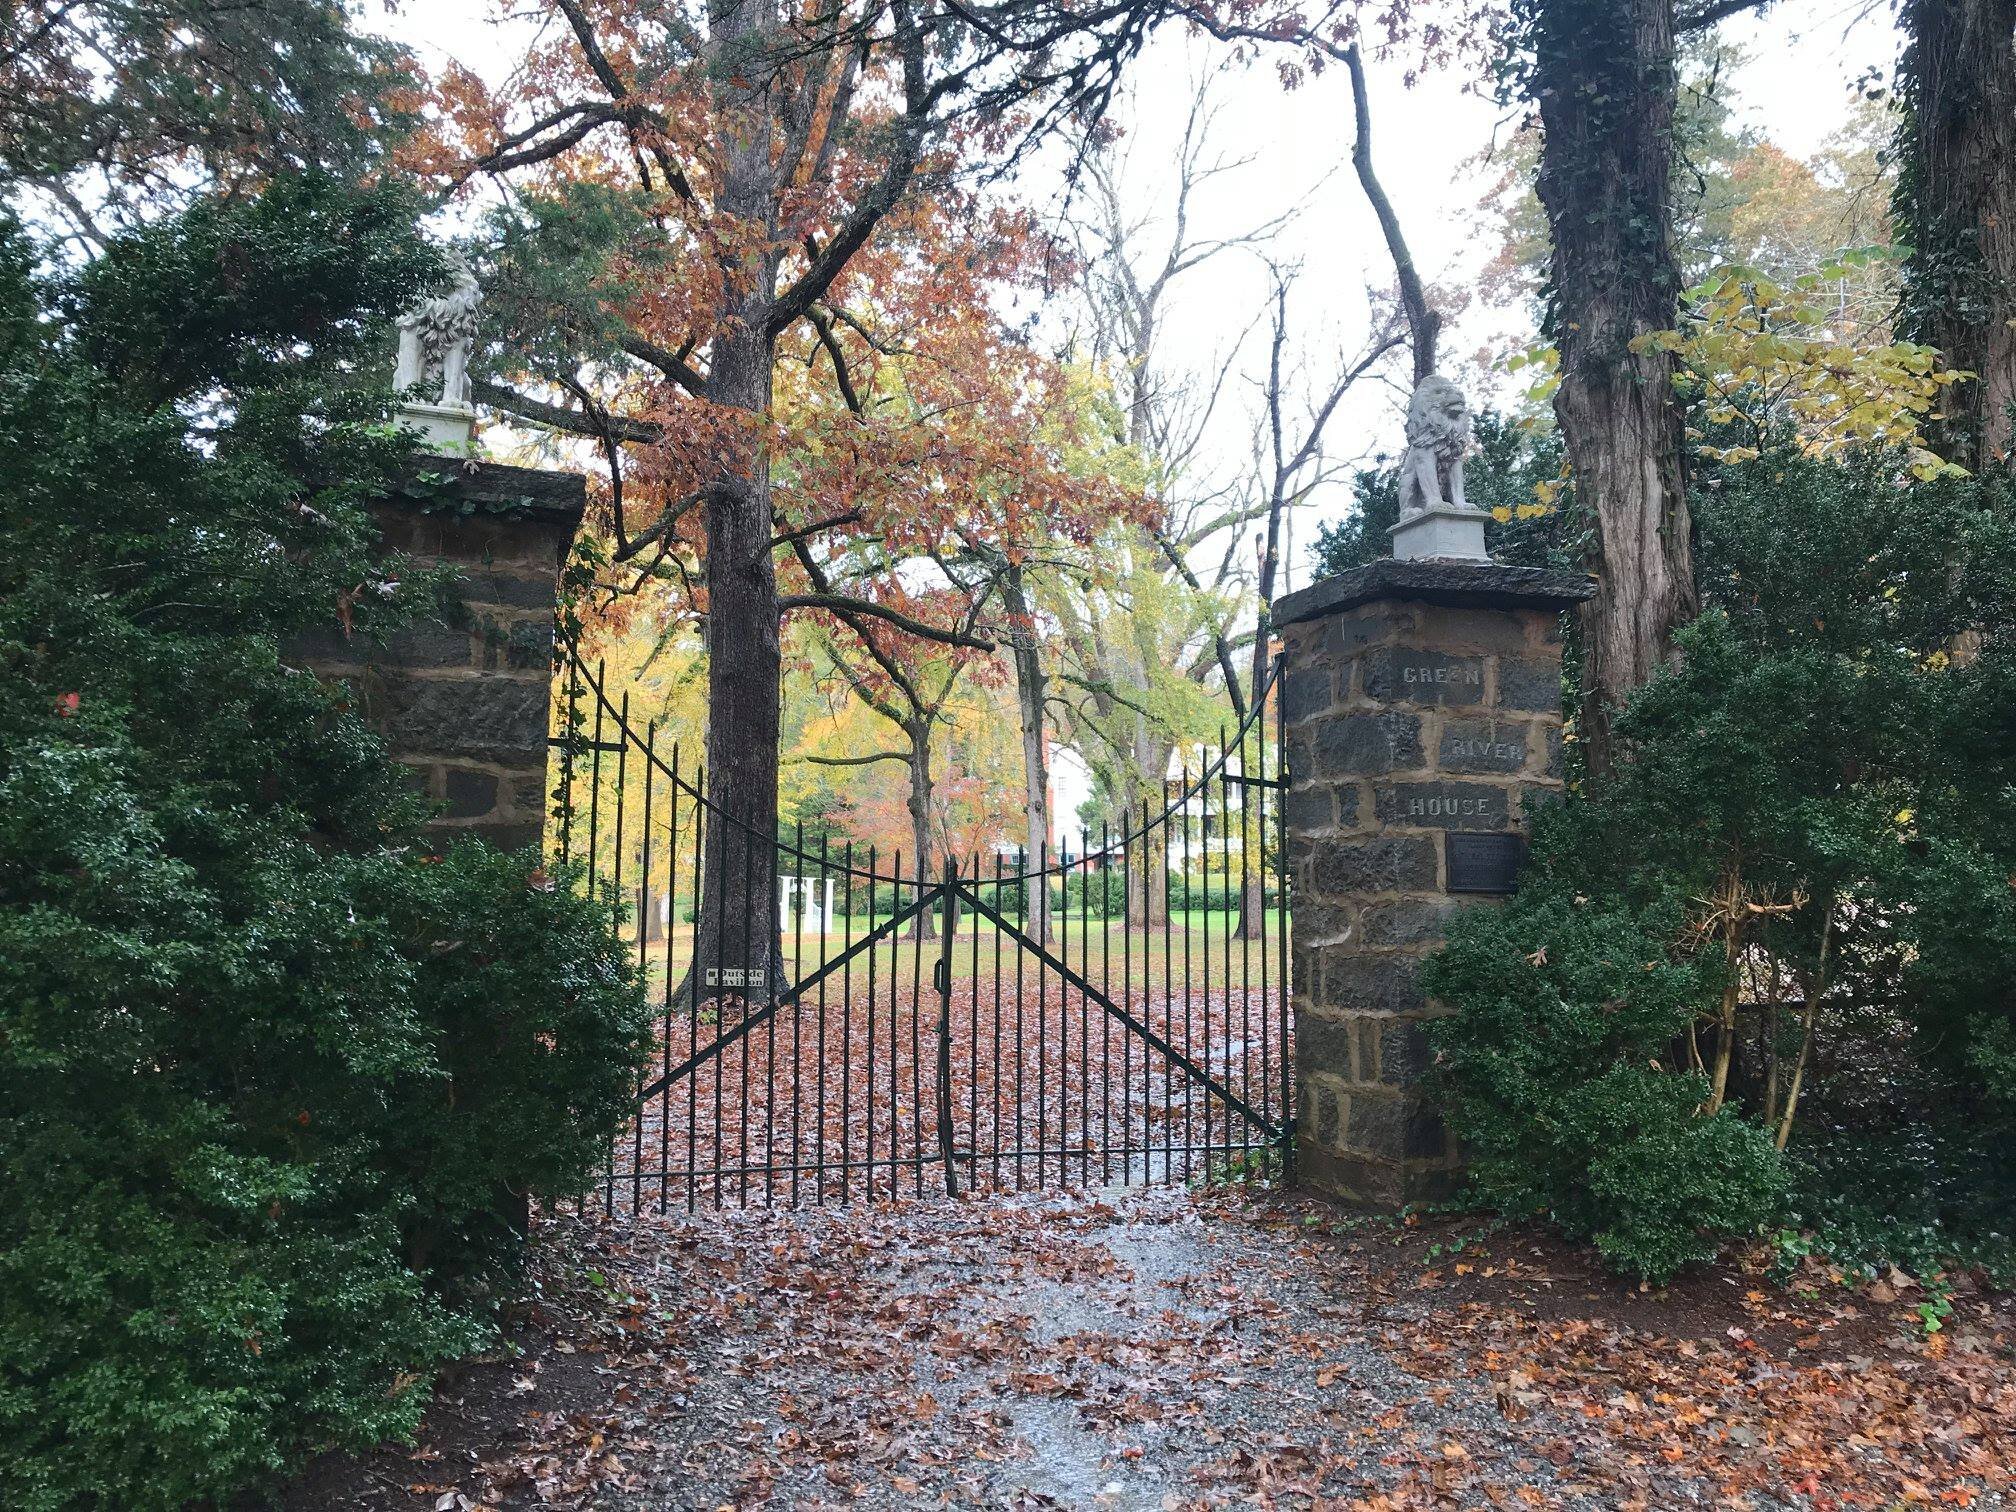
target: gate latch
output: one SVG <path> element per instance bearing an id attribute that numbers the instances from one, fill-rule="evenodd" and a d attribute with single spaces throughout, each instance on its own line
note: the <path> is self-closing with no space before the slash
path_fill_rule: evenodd
<path id="1" fill-rule="evenodd" d="M 949 993 L 950 983 L 949 963 L 941 957 L 933 965 L 933 989 L 941 994 Z"/>

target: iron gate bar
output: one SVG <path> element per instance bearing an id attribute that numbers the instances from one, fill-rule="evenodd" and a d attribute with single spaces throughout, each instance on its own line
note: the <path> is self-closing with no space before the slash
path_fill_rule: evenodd
<path id="1" fill-rule="evenodd" d="M 674 922 L 679 916 L 677 901 L 678 892 L 679 780 L 680 749 L 675 741 L 670 769 L 671 778 L 668 851 L 671 858 L 667 868 L 667 890 L 664 902 L 663 949 L 663 992 L 661 1027 L 662 1062 L 664 1074 L 669 1078 L 671 1066 L 671 1028 L 673 1007 L 672 954 Z M 661 1173 L 670 1168 L 669 1142 L 672 1118 L 669 1095 L 659 1110 L 659 1168 Z M 659 1212 L 667 1212 L 668 1198 L 665 1181 L 662 1176 L 659 1182 Z M 696 846 L 701 814 L 695 806 Z M 637 1100 L 641 1110 L 644 1099 L 640 1096 Z"/>
<path id="2" fill-rule="evenodd" d="M 951 1041 L 950 1015 L 952 964 L 961 883 L 955 861 L 948 856 L 944 883 L 938 888 L 943 900 L 941 953 L 933 975 L 939 996 L 936 1100 L 937 1104 L 936 1131 L 947 1196 L 955 1198 L 959 1195 L 954 1154 L 954 1138 L 952 1118 Z M 913 1033 L 917 1015 L 912 1011 Z"/>
<path id="3" fill-rule="evenodd" d="M 1192 1018 L 1192 935 L 1186 906 L 1182 943 L 1184 1035 L 1186 1046 L 1194 1045 Z M 1184 1087 L 1185 1145 L 1185 1174 L 1187 1179 L 1193 1170 L 1194 1160 L 1195 1082 L 1186 1081 Z M 1182 870 L 1187 903 L 1192 860 L 1190 814 L 1190 803 L 1186 801 L 1179 805 L 1183 850 Z M 1205 1024 L 1203 1082 L 1209 1085 L 1209 1029 L 1207 1016 Z M 1205 1141 L 1208 1168 L 1210 1106 L 1208 1095 L 1203 1102 Z M 1188 787 L 1188 772 L 1186 766 L 1181 768 L 1184 787 Z M 1173 913 L 1165 904 L 1165 914 Z"/>
<path id="4" fill-rule="evenodd" d="M 1051 875 L 1063 877 L 1067 871 L 1110 861 L 1131 840 L 1142 840 L 1155 828 L 1169 829 L 1179 813 L 1191 800 L 1207 796 L 1211 781 L 1221 779 L 1236 784 L 1285 791 L 1289 784 L 1285 773 L 1271 778 L 1234 776 L 1225 771 L 1230 751 L 1222 747 L 1216 760 L 1200 769 L 1194 780 L 1186 770 L 1161 814 L 1152 816 L 1144 798 L 1141 828 L 1104 843 L 1100 852 L 1083 854 L 1067 865 L 1050 865 L 1048 843 L 1042 847 L 1038 870 L 1012 874 L 1011 879 L 1029 884 Z M 577 686 L 584 684 L 595 695 L 598 732 L 594 738 L 549 736 L 548 745 L 563 752 L 620 753 L 626 744 L 644 744 L 627 727 L 623 710 L 605 691 L 606 665 L 600 661 L 590 674 L 574 652 L 569 655 Z M 848 862 L 832 863 L 833 872 L 910 887 L 925 885 L 919 877 L 902 874 L 899 850 L 893 873 L 876 870 L 872 857 L 867 871 Z M 810 864 L 821 864 L 821 857 L 782 840 L 767 839 L 738 820 L 716 814 L 739 831 L 783 855 Z M 1241 741 L 1259 726 L 1261 706 L 1280 678 L 1285 658 L 1277 654 L 1256 699 L 1255 708 L 1233 737 Z M 599 728 L 605 708 L 609 719 L 629 737 L 627 741 L 602 741 Z M 696 801 L 705 805 L 704 770 L 697 770 L 692 783 L 679 782 Z M 661 774 L 675 776 L 662 755 L 649 758 Z M 1276 701 L 1277 750 L 1286 730 Z M 563 774 L 571 783 L 571 762 Z M 591 821 L 595 795 L 591 794 Z"/>
<path id="5" fill-rule="evenodd" d="M 922 1016 L 916 1009 L 921 1000 L 922 966 L 924 930 L 921 926 L 915 935 L 921 944 L 912 951 L 910 1033 L 911 1063 L 910 1067 L 912 1148 L 921 1156 L 924 1140 L 923 1106 L 921 1092 L 920 1020 Z M 899 1009 L 896 976 L 892 971 L 890 1000 L 892 1031 L 892 1053 L 897 1049 L 895 1021 Z M 927 858 L 920 854 L 913 858 L 921 891 Z M 922 1164 L 913 1173 L 914 1195 L 922 1195 Z M 892 1058 L 892 1081 L 897 1071 Z M 895 1148 L 892 1129 L 892 1153 Z"/>
<path id="6" fill-rule="evenodd" d="M 626 743 L 641 748 L 643 743 L 625 724 L 617 703 L 610 699 L 604 687 L 605 664 L 597 662 L 597 672 L 589 673 L 576 653 L 570 653 L 575 685 L 568 696 L 578 700 L 581 685 L 595 695 L 598 723 L 606 708 L 608 719 L 627 735 L 627 742 L 555 735 L 547 738 L 549 749 L 595 755 L 618 752 Z M 847 860 L 825 863 L 821 856 L 781 840 L 765 837 L 739 820 L 716 812 L 716 822 L 724 822 L 761 845 L 772 847 L 779 856 L 788 856 L 807 864 L 829 864 L 833 874 L 912 887 L 920 884 L 918 878 L 901 873 L 899 849 L 894 873 L 877 869 L 872 845 L 867 869 L 853 865 L 851 841 L 847 846 Z M 660 773 L 674 779 L 697 805 L 712 806 L 705 794 L 705 765 L 697 766 L 691 783 L 680 778 L 662 755 L 650 758 Z M 571 762 L 563 768 L 563 776 L 571 789 Z M 560 836 L 565 842 L 569 830 L 563 825 Z"/>
<path id="7" fill-rule="evenodd" d="M 1195 1081 L 1218 1095 L 1224 1103 L 1273 1140 L 1280 1138 L 1281 1130 L 1229 1089 L 1212 1080 L 1197 1065 L 1147 1025 L 1113 1003 L 1106 994 L 968 890 L 962 881 L 957 888 L 969 906 L 1043 963 L 1047 963 L 1060 977 L 1134 1032 Z"/>
<path id="8" fill-rule="evenodd" d="M 647 723 L 645 747 L 642 841 L 638 895 L 637 962 L 640 978 L 648 973 L 652 825 L 650 821 L 653 768 L 651 759 L 655 746 L 656 720 Z M 632 1187 L 631 1199 L 634 1212 L 642 1201 L 643 1119 L 633 1120 Z"/>
<path id="9" fill-rule="evenodd" d="M 1103 1179 L 1158 1181 L 1212 1176 L 1214 1161 L 1257 1158 L 1293 1172 L 1286 964 L 1289 915 L 1284 856 L 1267 854 L 1283 790 L 1281 710 L 1268 722 L 1263 702 L 1283 673 L 1275 657 L 1256 708 L 1237 733 L 1239 771 L 1222 728 L 1214 756 L 1165 785 L 1161 802 L 1102 830 L 1098 851 L 1083 830 L 1075 855 L 1041 840 L 1033 856 L 995 851 L 991 895 L 977 857 L 969 874 L 948 857 L 941 882 L 854 850 L 761 832 L 709 809 L 704 768 L 682 768 L 679 745 L 657 750 L 655 723 L 635 731 L 628 692 L 609 693 L 605 666 L 568 655 L 565 724 L 550 742 L 559 753 L 557 851 L 568 860 L 586 839 L 594 886 L 636 905 L 638 961 L 651 959 L 650 929 L 663 917 L 662 1052 L 636 1094 L 639 1122 L 613 1150 L 599 1206 L 641 1211 L 653 1181 L 664 1212 L 678 1183 L 696 1201 L 851 1201 L 860 1175 L 868 1197 L 900 1195 L 904 1167 L 921 1196 L 926 1165 L 942 1165 L 948 1193 L 1012 1181 L 1090 1180 L 1095 1151 Z M 840 895 L 829 910 L 820 891 L 818 968 L 787 987 L 781 961 L 755 992 L 745 968 L 756 933 L 775 933 L 764 906 L 739 919 L 745 980 L 719 993 L 721 1016 L 744 1009 L 735 1024 L 702 1023 L 707 965 L 727 962 L 737 921 L 725 919 L 713 942 L 695 939 L 684 1014 L 676 1002 L 672 928 L 684 881 L 699 901 L 708 874 L 741 870 L 745 893 L 787 868 Z M 992 1018 L 982 1019 L 983 942 L 974 930 L 974 977 L 962 1027 L 952 995 L 961 899 L 994 928 Z M 1201 927 L 1168 907 L 1179 881 L 1203 892 Z M 813 919 L 800 902 L 787 925 L 798 971 Z M 866 1013 L 865 1090 L 853 1086 L 860 1014 Z M 1233 794 L 1251 794 L 1237 812 L 1238 892 L 1233 892 Z M 654 897 L 661 842 L 667 875 L 663 902 Z M 866 895 L 866 935 L 855 939 L 857 900 Z M 1079 999 L 1050 1003 L 1051 977 Z M 671 1065 L 680 1018 L 688 1057 Z M 673 1100 L 684 1101 L 684 1140 L 674 1130 Z M 967 1067 L 953 1067 L 963 1026 Z M 854 980 L 866 960 L 866 1002 Z M 1229 996 L 1213 1000 L 1214 972 Z"/>
<path id="10" fill-rule="evenodd" d="M 1282 1175 L 1285 1183 L 1293 1186 L 1295 1167 L 1295 1126 L 1291 1068 L 1287 1056 L 1290 1015 L 1289 894 L 1286 854 L 1288 838 L 1284 799 L 1276 813 L 1281 827 L 1277 855 L 1279 902 L 1277 909 L 1278 950 L 1277 967 L 1280 976 L 1283 1056 L 1280 1071 L 1284 1122 L 1282 1140 Z M 1283 696 L 1275 699 L 1276 775 L 1285 794 L 1290 778 L 1285 740 L 1285 684 Z M 1274 657 L 1274 680 L 1281 678 L 1285 656 Z M 1264 718 L 1264 704 L 1255 702 L 1255 725 Z M 1265 930 L 1264 886 L 1259 927 L 1264 938 Z M 1258 751 L 1264 773 L 1265 759 L 1265 740 L 1263 735 Z"/>
<path id="11" fill-rule="evenodd" d="M 800 1000 L 802 994 L 851 961 L 858 954 L 875 946 L 937 900 L 944 888 L 936 884 L 839 955 L 823 965 L 816 973 L 793 985 L 764 1006 L 744 1016 L 742 1020 L 679 1065 L 641 1089 L 636 1098 L 641 1103 L 671 1084 L 680 1080 L 770 1019 L 782 1008 Z M 690 994 L 697 1005 L 698 987 Z M 688 972 L 698 965 L 697 955 Z"/>

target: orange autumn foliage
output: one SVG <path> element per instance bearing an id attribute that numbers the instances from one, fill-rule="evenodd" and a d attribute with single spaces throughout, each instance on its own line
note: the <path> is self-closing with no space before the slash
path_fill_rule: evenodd
<path id="1" fill-rule="evenodd" d="M 434 80 L 429 129 L 409 150 L 407 165 L 477 197 L 481 185 L 504 178 L 520 201 L 561 204 L 589 190 L 623 206 L 617 232 L 580 263 L 580 283 L 542 309 L 530 298 L 509 336 L 499 387 L 561 410 L 576 434 L 602 439 L 603 503 L 626 587 L 647 566 L 698 616 L 709 611 L 703 492 L 731 455 L 769 469 L 782 607 L 841 594 L 942 632 L 957 625 L 965 598 L 904 566 L 986 543 L 1011 558 L 1088 540 L 1115 515 L 1146 515 L 1144 494 L 1074 464 L 1102 444 L 1081 380 L 1021 339 L 1005 312 L 1042 299 L 1061 257 L 1027 213 L 965 183 L 968 168 L 998 141 L 1003 123 L 954 125 L 922 147 L 907 188 L 798 318 L 777 330 L 768 415 L 713 398 L 702 373 L 755 263 L 769 266 L 786 298 L 886 183 L 889 141 L 903 130 L 902 88 L 888 53 L 866 67 L 830 52 L 763 61 L 778 96 L 767 153 L 775 192 L 764 221 L 727 214 L 719 204 L 729 156 L 742 144 L 710 81 L 707 49 L 670 45 L 629 7 L 553 0 L 555 20 L 507 79 L 493 85 L 458 67 Z M 848 619 L 859 635 L 945 650 L 885 616 Z"/>

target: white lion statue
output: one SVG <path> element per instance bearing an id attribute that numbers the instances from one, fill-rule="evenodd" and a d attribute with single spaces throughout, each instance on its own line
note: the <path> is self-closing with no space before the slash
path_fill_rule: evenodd
<path id="1" fill-rule="evenodd" d="M 1400 513 L 1402 518 L 1436 507 L 1469 508 L 1464 485 L 1464 459 L 1471 440 L 1471 419 L 1465 397 L 1452 381 L 1432 373 L 1420 381 L 1409 402 L 1405 432 L 1408 445 L 1401 470 Z"/>
<path id="2" fill-rule="evenodd" d="M 448 254 L 454 278 L 447 292 L 422 302 L 399 319 L 400 339 L 394 387 L 402 391 L 425 382 L 430 387 L 422 402 L 466 409 L 471 401 L 468 364 L 477 331 L 481 294 L 472 271 L 458 253 Z M 438 380 L 438 398 L 431 390 Z"/>

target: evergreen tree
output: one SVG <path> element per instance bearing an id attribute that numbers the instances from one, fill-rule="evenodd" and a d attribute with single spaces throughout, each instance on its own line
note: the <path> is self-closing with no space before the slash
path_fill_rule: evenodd
<path id="1" fill-rule="evenodd" d="M 373 163 L 404 114 L 394 103 L 407 78 L 399 49 L 353 30 L 354 6 L 340 0 L 24 0 L 0 10 L 0 183 L 15 202 L 26 199 L 94 247 L 152 209 L 183 204 L 195 193 L 238 193 L 286 174 L 318 166 L 349 178 Z"/>

